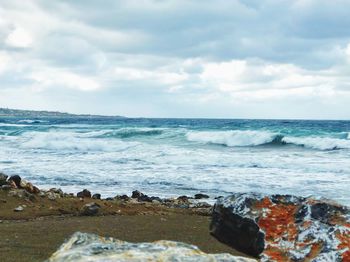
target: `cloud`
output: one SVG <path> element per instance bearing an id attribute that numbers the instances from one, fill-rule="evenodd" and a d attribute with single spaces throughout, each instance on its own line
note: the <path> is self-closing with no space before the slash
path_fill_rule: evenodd
<path id="1" fill-rule="evenodd" d="M 21 28 L 17 28 L 14 30 L 8 35 L 5 41 L 6 44 L 13 47 L 24 48 L 30 47 L 33 41 L 32 37 L 25 29 Z"/>
<path id="2" fill-rule="evenodd" d="M 121 114 L 133 116 L 186 117 L 340 118 L 350 118 L 348 103 L 350 88 L 350 19 L 347 13 L 350 3 L 344 0 L 335 1 L 315 0 L 292 1 L 222 0 L 217 1 L 179 0 L 137 0 L 124 1 L 106 0 L 102 2 L 87 0 L 81 1 L 3 0 L 0 5 L 0 106 L 70 111 L 80 113 Z"/>

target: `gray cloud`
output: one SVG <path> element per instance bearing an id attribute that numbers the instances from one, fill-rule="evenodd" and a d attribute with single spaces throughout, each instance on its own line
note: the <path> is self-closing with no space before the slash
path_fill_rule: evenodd
<path id="1" fill-rule="evenodd" d="M 229 117 L 350 118 L 347 102 L 350 97 L 350 71 L 350 19 L 347 11 L 350 7 L 350 2 L 343 0 L 334 2 L 323 0 L 284 1 L 228 0 L 211 1 L 207 0 L 177 0 L 83 1 L 5 0 L 0 2 L 0 106 L 71 111 L 76 112 L 112 114 L 123 114 L 132 116 L 191 117 Z"/>

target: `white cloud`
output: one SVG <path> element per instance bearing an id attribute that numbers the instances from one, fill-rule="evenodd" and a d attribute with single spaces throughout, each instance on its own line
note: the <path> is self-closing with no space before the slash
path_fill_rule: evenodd
<path id="1" fill-rule="evenodd" d="M 53 87 L 77 89 L 83 91 L 93 91 L 97 90 L 101 88 L 100 84 L 94 79 L 90 77 L 78 75 L 70 72 L 60 71 L 44 70 L 42 71 L 34 72 L 29 76 L 35 81 L 34 85 L 39 88 L 40 91 L 43 88 L 49 88 Z"/>
<path id="2" fill-rule="evenodd" d="M 5 41 L 6 44 L 13 47 L 24 48 L 30 47 L 33 42 L 33 39 L 30 33 L 26 30 L 22 28 L 18 27 L 14 30 L 14 31 L 9 34 Z"/>

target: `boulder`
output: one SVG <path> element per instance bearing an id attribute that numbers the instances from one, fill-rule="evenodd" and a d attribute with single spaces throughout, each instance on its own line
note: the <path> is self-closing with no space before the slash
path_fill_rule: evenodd
<path id="1" fill-rule="evenodd" d="M 329 200 L 299 197 L 288 195 L 274 195 L 268 196 L 260 194 L 248 194 L 240 193 L 218 199 L 213 209 L 210 233 L 220 241 L 229 245 L 238 250 L 259 258 L 263 261 L 350 261 L 350 209 Z"/>
<path id="2" fill-rule="evenodd" d="M 57 199 L 61 198 L 61 195 L 58 193 L 56 193 L 52 191 L 47 191 L 49 192 L 45 192 L 47 193 L 45 194 L 49 200 L 54 201 Z"/>
<path id="3" fill-rule="evenodd" d="M 7 185 L 7 180 L 8 176 L 3 173 L 0 172 L 0 187 L 4 185 Z"/>
<path id="4" fill-rule="evenodd" d="M 115 199 L 124 201 L 128 201 L 130 198 L 126 195 L 117 195 L 115 198 Z"/>
<path id="5" fill-rule="evenodd" d="M 48 190 L 48 191 L 56 194 L 60 196 L 61 197 L 65 196 L 64 195 L 64 191 L 63 193 L 62 189 L 58 188 L 52 188 Z"/>
<path id="6" fill-rule="evenodd" d="M 13 187 L 14 188 L 21 188 L 21 180 L 22 180 L 20 176 L 16 175 L 12 176 L 8 179 L 8 180 Z"/>
<path id="7" fill-rule="evenodd" d="M 200 193 L 196 194 L 195 194 L 194 198 L 195 196 L 195 199 L 207 199 L 210 197 L 208 195 Z"/>
<path id="8" fill-rule="evenodd" d="M 37 194 L 41 191 L 35 186 L 34 186 L 30 183 L 23 180 L 21 180 L 20 187 L 24 189 L 28 192 L 32 194 Z"/>
<path id="9" fill-rule="evenodd" d="M 95 193 L 92 197 L 92 199 L 101 199 L 101 194 L 96 193 L 96 195 Z"/>
<path id="10" fill-rule="evenodd" d="M 89 190 L 85 189 L 82 191 L 77 193 L 77 197 L 82 198 L 91 198 L 91 192 Z"/>
<path id="11" fill-rule="evenodd" d="M 91 234 L 77 232 L 56 251 L 47 261 L 50 262 L 82 262 L 88 261 L 92 262 L 97 261 L 167 261 L 178 261 L 219 262 L 252 262 L 256 260 L 235 256 L 228 254 L 206 254 L 194 246 L 179 242 L 161 240 L 150 243 L 131 243 L 111 238 L 106 238 Z"/>
<path id="12" fill-rule="evenodd" d="M 89 203 L 83 206 L 80 212 L 80 215 L 86 216 L 90 216 L 97 215 L 99 211 L 100 207 L 100 205 L 94 202 L 90 202 L 92 203 Z"/>
<path id="13" fill-rule="evenodd" d="M 143 196 L 144 196 L 144 194 L 137 190 L 136 190 L 132 192 L 132 194 L 131 198 L 137 198 L 137 199 Z"/>

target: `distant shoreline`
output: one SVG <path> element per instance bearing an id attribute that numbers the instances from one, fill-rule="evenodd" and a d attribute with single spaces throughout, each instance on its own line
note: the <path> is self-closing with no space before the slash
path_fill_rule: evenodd
<path id="1" fill-rule="evenodd" d="M 53 111 L 42 111 L 28 110 L 10 109 L 4 108 L 0 108 L 0 117 L 25 117 L 34 118 L 55 117 L 57 118 L 61 117 L 65 117 L 67 118 L 71 117 L 78 118 L 119 118 L 123 119 L 127 117 L 115 115 L 117 116 L 92 115 L 88 114 L 73 114 L 61 112 Z"/>

